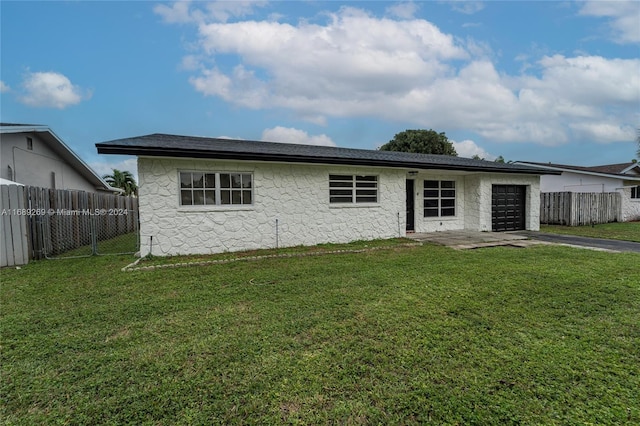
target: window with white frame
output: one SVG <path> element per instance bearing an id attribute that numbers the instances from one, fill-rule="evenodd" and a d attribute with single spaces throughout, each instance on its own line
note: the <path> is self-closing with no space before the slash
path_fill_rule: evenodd
<path id="1" fill-rule="evenodd" d="M 359 203 L 378 203 L 378 176 L 374 175 L 344 175 L 330 174 L 329 181 L 330 203 L 334 204 Z"/>
<path id="2" fill-rule="evenodd" d="M 634 199 L 640 199 L 640 184 L 639 186 L 633 187 L 631 189 L 631 198 Z"/>
<path id="3" fill-rule="evenodd" d="M 194 172 L 180 172 L 180 205 L 184 206 L 199 205 L 249 205 L 253 204 L 253 175 L 248 173 Z"/>
<path id="4" fill-rule="evenodd" d="M 455 207 L 456 201 L 456 192 L 455 181 L 447 180 L 424 180 L 424 217 L 448 217 L 457 215 Z"/>

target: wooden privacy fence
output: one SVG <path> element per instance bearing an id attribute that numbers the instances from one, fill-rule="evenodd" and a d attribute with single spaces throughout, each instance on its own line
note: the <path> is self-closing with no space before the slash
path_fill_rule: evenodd
<path id="1" fill-rule="evenodd" d="M 622 211 L 621 207 L 622 199 L 621 194 L 616 192 L 602 193 L 584 193 L 562 192 L 554 192 L 552 193 L 541 193 L 540 219 L 540 223 L 545 224 L 555 224 L 573 226 L 588 225 L 621 221 Z"/>
<path id="2" fill-rule="evenodd" d="M 10 214 L 26 212 L 25 207 L 24 186 L 12 185 L 0 185 L 1 207 L 1 226 L 0 231 L 2 235 L 0 239 L 0 267 L 19 265 L 28 264 L 30 251 L 29 242 L 28 223 L 26 215 L 20 214 Z"/>
<path id="3" fill-rule="evenodd" d="M 26 263 L 16 263 L 18 249 L 26 249 L 28 259 L 37 259 L 57 257 L 65 253 L 76 255 L 107 254 L 105 242 L 126 234 L 132 234 L 133 247 L 124 249 L 128 252 L 137 250 L 138 212 L 138 202 L 137 198 L 101 193 L 10 185 L 2 185 L 2 212 L 3 246 L 2 267 Z M 9 242 L 11 242 L 14 261 L 10 262 Z M 7 229 L 16 230 L 8 234 Z M 23 243 L 16 243 L 19 239 Z"/>

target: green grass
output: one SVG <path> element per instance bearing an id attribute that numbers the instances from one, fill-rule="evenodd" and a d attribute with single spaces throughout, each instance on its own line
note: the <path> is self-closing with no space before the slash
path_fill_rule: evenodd
<path id="1" fill-rule="evenodd" d="M 541 225 L 540 231 L 568 235 L 574 235 L 587 237 L 611 239 L 627 241 L 640 242 L 640 222 L 626 222 L 622 223 L 616 223 L 600 224 L 592 226 L 579 226 L 575 227 L 555 225 Z"/>
<path id="2" fill-rule="evenodd" d="M 148 256 L 141 259 L 137 266 L 141 267 L 148 266 L 187 264 L 203 262 L 261 257 L 268 256 L 297 255 L 299 256 L 324 254 L 337 251 L 343 251 L 348 252 L 415 245 L 421 244 L 408 238 L 395 238 L 393 239 L 379 239 L 366 241 L 362 240 L 349 243 L 339 244 L 320 244 L 313 246 L 304 246 L 286 247 L 275 249 L 264 249 L 236 252 L 227 252 L 215 254 L 199 255 L 155 256 Z"/>
<path id="3" fill-rule="evenodd" d="M 129 233 L 120 235 L 110 239 L 102 239 L 97 242 L 97 252 L 99 255 L 122 254 L 131 254 L 137 252 L 139 249 L 138 232 L 131 232 Z M 88 244 L 77 248 L 54 254 L 48 253 L 47 258 L 52 259 L 64 259 L 76 257 L 85 257 L 93 255 L 93 251 L 92 244 Z"/>
<path id="4" fill-rule="evenodd" d="M 1 417 L 5 424 L 384 424 L 640 424 L 640 322 L 640 271 L 638 254 L 613 254 L 554 246 L 520 249 L 503 247 L 463 251 L 427 245 L 359 253 L 265 260 L 198 267 L 119 273 L 132 258 L 117 256 L 35 262 L 22 268 L 1 270 Z"/>

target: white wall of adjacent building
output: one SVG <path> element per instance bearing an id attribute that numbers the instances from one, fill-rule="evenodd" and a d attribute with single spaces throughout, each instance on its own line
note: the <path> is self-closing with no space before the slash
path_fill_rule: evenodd
<path id="1" fill-rule="evenodd" d="M 26 185 L 47 188 L 79 190 L 90 192 L 96 192 L 96 187 L 72 167 L 53 150 L 35 133 L 5 133 L 1 134 L 0 155 L 0 163 L 1 177 Z"/>
<path id="2" fill-rule="evenodd" d="M 614 192 L 623 186 L 623 179 L 612 178 L 567 172 L 564 172 L 560 175 L 542 175 L 540 183 L 541 192 L 566 192 L 589 193 Z"/>
<path id="3" fill-rule="evenodd" d="M 564 192 L 587 193 L 617 192 L 622 195 L 622 201 L 621 205 L 622 215 L 622 220 L 627 221 L 640 220 L 640 198 L 631 198 L 631 186 L 639 185 L 637 181 L 627 181 L 622 178 L 618 178 L 602 176 L 588 175 L 579 173 L 563 172 L 562 175 L 542 175 L 540 179 L 540 184 L 541 192 Z"/>

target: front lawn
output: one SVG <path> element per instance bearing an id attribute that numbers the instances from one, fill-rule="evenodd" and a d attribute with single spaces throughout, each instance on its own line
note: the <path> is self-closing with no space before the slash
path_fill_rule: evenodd
<path id="1" fill-rule="evenodd" d="M 35 262 L 22 268 L 2 270 L 0 323 L 1 419 L 9 424 L 343 424 L 640 424 L 640 267 L 639 254 L 614 254 L 547 245 L 525 249 L 501 247 L 461 251 L 430 245 L 419 247 L 398 247 L 368 252 L 264 260 L 148 271 L 119 272 L 132 258 L 115 256 Z"/>
<path id="2" fill-rule="evenodd" d="M 627 241 L 640 242 L 640 222 L 625 222 L 621 223 L 613 223 L 571 227 L 558 225 L 541 225 L 540 231 L 543 232 L 598 238 L 611 239 Z"/>

